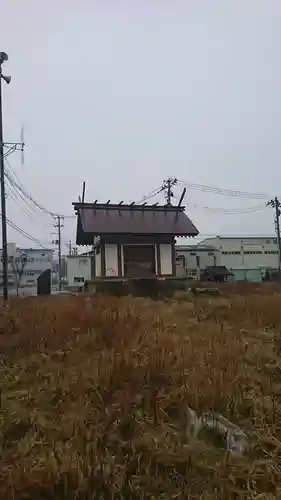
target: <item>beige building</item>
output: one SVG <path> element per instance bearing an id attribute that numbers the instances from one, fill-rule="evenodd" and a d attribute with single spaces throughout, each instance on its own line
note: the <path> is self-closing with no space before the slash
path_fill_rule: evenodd
<path id="1" fill-rule="evenodd" d="M 272 236 L 264 237 L 231 237 L 215 236 L 217 237 L 208 238 L 199 243 L 198 247 L 212 247 L 220 252 L 220 264 L 225 266 L 229 269 L 278 269 L 278 251 L 277 238 Z"/>
<path id="2" fill-rule="evenodd" d="M 85 253 L 87 254 L 73 255 L 67 257 L 67 279 L 68 285 L 73 286 L 83 286 L 85 282 L 91 279 L 92 275 L 92 255 Z"/>
<path id="3" fill-rule="evenodd" d="M 203 270 L 210 266 L 221 266 L 221 254 L 220 250 L 208 245 L 204 246 L 196 245 L 176 245 L 177 263 L 178 263 L 177 270 L 177 275 L 185 275 L 191 278 L 197 276 L 199 270 Z"/>
<path id="4" fill-rule="evenodd" d="M 37 295 L 37 280 L 42 273 L 48 269 L 52 270 L 53 262 L 53 250 L 51 249 L 18 248 L 15 243 L 8 243 L 7 247 L 8 257 L 8 289 L 9 295 Z M 2 259 L 0 257 L 0 289 L 2 294 L 3 274 L 3 268 Z M 2 249 L 0 251 L 2 257 Z"/>

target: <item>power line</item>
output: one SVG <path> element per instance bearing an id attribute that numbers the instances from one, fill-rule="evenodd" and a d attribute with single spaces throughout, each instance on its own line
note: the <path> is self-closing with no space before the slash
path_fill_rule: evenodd
<path id="1" fill-rule="evenodd" d="M 256 238 L 264 238 L 268 239 L 273 238 L 273 235 L 257 234 L 252 235 L 246 234 L 240 234 L 242 233 L 236 234 L 232 233 L 228 234 L 226 233 L 222 234 L 214 233 L 209 233 L 201 232 L 193 239 L 204 238 L 231 238 L 244 239 L 251 238 L 249 239 Z M 180 237 L 180 239 L 186 239 L 186 237 Z"/>
<path id="2" fill-rule="evenodd" d="M 163 181 L 161 187 L 151 193 L 142 199 L 141 201 L 144 201 L 152 196 L 164 191 L 167 204 L 171 204 L 171 201 L 174 196 L 172 189 L 173 186 L 178 185 L 184 187 L 189 187 L 197 190 L 206 191 L 217 194 L 223 195 L 227 195 L 237 197 L 245 197 L 251 199 L 265 199 L 267 196 L 263 194 L 251 193 L 244 192 L 240 191 L 235 191 L 197 184 L 188 183 L 184 181 L 179 181 L 174 177 L 169 177 L 168 179 Z M 260 211 L 266 208 L 266 203 L 262 204 L 256 205 L 252 207 L 238 208 L 239 209 L 232 208 L 214 207 L 199 205 L 195 202 L 193 205 L 194 208 L 202 208 L 212 213 L 222 213 L 232 215 L 237 215 L 250 213 Z M 190 206 L 190 203 L 187 204 Z"/>
<path id="3" fill-rule="evenodd" d="M 65 215 L 60 214 L 51 211 L 46 208 L 35 200 L 31 195 L 25 188 L 22 183 L 18 182 L 14 179 L 13 178 L 10 172 L 6 169 L 5 172 L 5 177 L 7 177 L 12 185 L 27 199 L 38 209 L 48 215 L 52 217 L 56 217 L 59 216 L 65 218 L 70 218 L 74 220 L 75 216 Z M 5 160 L 9 167 L 11 171 L 15 174 L 13 171 L 11 166 L 6 157 Z"/>
<path id="4" fill-rule="evenodd" d="M 142 203 L 162 192 L 166 192 L 166 199 L 168 204 L 171 204 L 171 200 L 174 195 L 172 191 L 172 186 L 176 185 L 187 187 L 191 189 L 227 196 L 248 198 L 249 199 L 265 199 L 267 195 L 259 193 L 252 193 L 234 190 L 230 190 L 216 187 L 180 181 L 173 177 L 169 177 L 161 186 L 155 189 L 136 203 Z M 44 206 L 39 203 L 29 194 L 12 168 L 6 157 L 5 159 L 9 168 L 5 170 L 5 175 L 9 182 L 11 188 L 13 192 L 9 193 L 11 197 L 30 218 L 37 214 L 36 209 L 44 213 L 57 219 L 59 217 L 61 218 L 74 219 L 76 216 L 64 216 L 48 210 Z M 219 213 L 229 215 L 238 215 L 247 214 L 263 210 L 266 205 L 256 205 L 256 206 L 238 209 L 204 206 L 193 202 L 193 208 L 201 208 L 211 213 Z M 26 207 L 20 206 L 20 200 L 28 206 Z M 190 202 L 187 206 L 191 207 Z"/>
<path id="5" fill-rule="evenodd" d="M 14 202 L 19 208 L 23 214 L 27 215 L 32 222 L 36 222 L 37 224 L 39 223 L 42 227 L 42 216 L 41 212 L 35 210 L 35 208 L 30 204 L 28 202 L 21 194 L 13 185 L 9 183 L 9 187 L 6 186 L 6 190 L 8 197 L 9 198 L 14 201 Z M 47 230 L 51 227 L 44 222 L 43 225 Z"/>
<path id="6" fill-rule="evenodd" d="M 190 189 L 202 191 L 220 195 L 225 196 L 240 197 L 244 198 L 253 199 L 267 200 L 271 195 L 260 193 L 256 193 L 246 192 L 238 190 L 231 190 L 217 187 L 213 186 L 199 184 L 188 182 L 183 180 L 179 180 L 177 185 L 181 186 L 186 187 Z"/>
<path id="7" fill-rule="evenodd" d="M 15 224 L 10 220 L 7 217 L 7 224 L 16 231 L 24 237 L 40 246 L 41 248 L 45 248 L 44 247 L 40 241 L 32 236 L 28 233 Z M 2 214 L 0 214 L 0 218 L 2 219 Z"/>
<path id="8" fill-rule="evenodd" d="M 50 212 L 34 200 L 32 196 L 28 194 L 26 190 L 13 179 L 10 173 L 9 173 L 6 168 L 5 172 L 5 176 L 9 181 L 12 186 L 21 194 L 21 197 L 24 197 L 25 200 L 29 200 L 32 204 L 34 210 L 34 207 L 47 214 L 47 215 L 54 216 L 52 212 Z"/>
<path id="9" fill-rule="evenodd" d="M 33 216 L 23 207 L 22 207 L 17 198 L 16 194 L 13 193 L 12 189 L 9 189 L 6 185 L 6 197 L 11 199 L 19 206 L 20 210 L 24 213 L 32 220 L 34 220 Z"/>
<path id="10" fill-rule="evenodd" d="M 197 208 L 205 210 L 211 213 L 219 213 L 227 215 L 242 215 L 260 211 L 266 209 L 266 204 L 254 205 L 256 206 L 240 208 L 236 209 L 219 207 L 212 207 L 201 205 L 197 203 L 194 203 L 190 204 L 189 201 L 187 205 L 190 209 L 191 207 L 197 209 Z"/>
<path id="11" fill-rule="evenodd" d="M 14 176 L 18 179 L 16 173 L 14 171 L 8 161 L 7 159 L 6 161 L 5 174 L 8 181 L 11 189 L 18 200 L 20 206 L 22 200 L 22 206 L 23 210 L 27 210 L 30 214 L 32 218 L 33 218 L 38 215 L 38 213 L 34 206 L 30 203 L 28 199 L 24 196 L 20 190 L 15 187 L 15 182 L 13 178 Z M 22 186 L 19 180 L 18 180 L 18 184 Z"/>
<path id="12" fill-rule="evenodd" d="M 161 186 L 156 189 L 155 189 L 149 193 L 140 200 L 136 202 L 136 204 L 140 204 L 143 203 L 149 199 L 150 199 L 158 194 L 163 191 L 163 190 L 162 186 Z"/>
<path id="13" fill-rule="evenodd" d="M 201 208 L 212 213 L 221 213 L 229 215 L 239 215 L 246 214 L 263 210 L 266 208 L 266 203 L 253 206 L 240 208 L 233 208 L 213 207 L 201 205 L 197 203 L 192 203 L 192 208 Z M 182 185 L 184 181 L 179 181 L 174 177 L 170 177 L 162 183 L 162 185 L 158 189 L 154 190 L 146 196 L 141 199 L 138 203 L 141 203 L 163 191 L 166 192 L 165 198 L 166 198 L 168 204 L 171 204 L 171 200 L 174 196 L 174 193 L 172 191 L 172 186 L 178 185 Z M 265 196 L 260 194 L 246 193 L 252 196 L 258 197 Z M 187 206 L 191 208 L 191 205 L 188 201 Z M 212 189 L 219 190 L 219 188 L 209 188 Z M 238 192 L 242 194 L 247 194 L 242 192 Z M 239 193 L 236 191 L 232 193 Z M 200 186 L 199 184 L 195 186 Z M 229 192 L 229 190 L 226 191 Z"/>
<path id="14" fill-rule="evenodd" d="M 38 240 L 25 231 L 20 228 L 20 227 L 16 225 L 11 221 L 7 219 L 7 224 L 16 231 L 24 237 L 40 246 L 41 248 L 45 248 L 44 247 L 39 240 Z M 2 219 L 2 214 L 1 217 Z"/>

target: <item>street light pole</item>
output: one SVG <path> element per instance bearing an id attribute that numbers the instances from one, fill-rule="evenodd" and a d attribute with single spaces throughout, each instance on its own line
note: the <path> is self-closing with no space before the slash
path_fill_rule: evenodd
<path id="1" fill-rule="evenodd" d="M 1 206 L 2 228 L 2 251 L 3 273 L 3 298 L 5 302 L 8 298 L 8 263 L 7 240 L 7 231 L 6 208 L 5 185 L 4 155 L 3 128 L 2 98 L 2 80 L 4 80 L 8 85 L 11 81 L 11 77 L 4 76 L 2 73 L 2 64 L 9 59 L 5 52 L 0 52 L 0 173 L 1 195 Z"/>

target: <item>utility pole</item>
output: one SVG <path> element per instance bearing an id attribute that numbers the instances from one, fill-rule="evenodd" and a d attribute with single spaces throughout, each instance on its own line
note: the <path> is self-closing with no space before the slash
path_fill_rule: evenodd
<path id="1" fill-rule="evenodd" d="M 3 127 L 2 95 L 2 80 L 4 80 L 8 85 L 11 81 L 11 77 L 5 76 L 2 73 L 2 64 L 9 59 L 5 52 L 0 52 L 0 173 L 1 195 L 1 205 L 2 227 L 2 252 L 3 274 L 3 298 L 5 302 L 8 298 L 8 263 L 7 240 L 7 231 L 6 208 L 5 185 L 4 155 Z"/>
<path id="2" fill-rule="evenodd" d="M 162 185 L 161 190 L 165 192 L 165 198 L 167 201 L 167 205 L 172 205 L 171 200 L 174 196 L 172 189 L 173 186 L 177 184 L 178 180 L 174 177 L 170 177 L 166 180 L 164 180 Z"/>
<path id="3" fill-rule="evenodd" d="M 280 208 L 281 204 L 278 198 L 276 196 L 274 199 L 270 200 L 267 204 L 267 205 L 272 207 L 274 210 L 275 217 L 274 218 L 276 234 L 277 234 L 278 248 L 278 273 L 280 277 L 281 271 L 281 248 L 280 227 L 280 223 L 279 219 L 281 214 Z"/>
<path id="4" fill-rule="evenodd" d="M 61 263 L 62 265 L 61 252 L 61 231 L 64 226 L 63 225 L 64 217 L 58 215 L 58 216 L 55 217 L 56 223 L 52 226 L 57 229 L 57 232 L 55 233 L 57 237 L 57 239 L 53 241 L 53 244 L 56 244 L 58 247 L 58 281 L 59 291 L 61 291 L 62 268 Z"/>

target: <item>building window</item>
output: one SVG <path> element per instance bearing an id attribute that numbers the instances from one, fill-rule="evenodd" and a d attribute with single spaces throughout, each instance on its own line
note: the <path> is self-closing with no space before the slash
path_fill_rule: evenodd
<path id="1" fill-rule="evenodd" d="M 193 276 L 193 272 L 191 271 L 190 270 L 187 274 L 188 278 L 189 277 Z"/>
<path id="2" fill-rule="evenodd" d="M 262 254 L 262 251 L 244 251 L 244 254 L 249 255 L 255 255 L 260 254 L 258 255 Z"/>
<path id="3" fill-rule="evenodd" d="M 208 256 L 214 256 L 214 252 L 208 252 Z"/>
<path id="4" fill-rule="evenodd" d="M 196 256 L 196 252 L 190 252 L 191 257 L 192 256 Z"/>
<path id="5" fill-rule="evenodd" d="M 80 283 L 84 283 L 84 277 L 74 277 L 74 283 L 78 283 L 76 284 Z"/>
<path id="6" fill-rule="evenodd" d="M 178 255 L 176 258 L 176 260 L 184 260 L 185 259 L 184 255 Z"/>
<path id="7" fill-rule="evenodd" d="M 195 270 L 191 270 L 193 271 L 188 271 L 187 275 L 188 277 L 192 277 L 197 276 L 197 271 Z"/>

